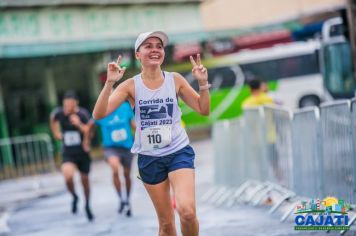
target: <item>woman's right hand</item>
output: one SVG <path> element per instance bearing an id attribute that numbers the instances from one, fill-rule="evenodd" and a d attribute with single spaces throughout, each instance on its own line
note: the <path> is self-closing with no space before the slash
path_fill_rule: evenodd
<path id="1" fill-rule="evenodd" d="M 122 58 L 120 54 L 116 62 L 112 62 L 108 64 L 107 69 L 107 82 L 114 84 L 116 82 L 120 80 L 123 76 L 125 72 L 126 68 L 120 66 Z"/>

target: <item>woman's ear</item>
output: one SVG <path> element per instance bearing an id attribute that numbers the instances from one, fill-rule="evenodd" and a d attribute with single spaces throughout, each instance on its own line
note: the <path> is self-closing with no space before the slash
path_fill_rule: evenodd
<path id="1" fill-rule="evenodd" d="M 135 52 L 135 57 L 138 61 L 139 59 L 139 52 L 137 52 L 139 51 Z"/>

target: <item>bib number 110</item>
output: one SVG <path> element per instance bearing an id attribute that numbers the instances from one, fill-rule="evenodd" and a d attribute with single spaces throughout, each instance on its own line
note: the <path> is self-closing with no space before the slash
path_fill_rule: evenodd
<path id="1" fill-rule="evenodd" d="M 153 134 L 151 135 L 147 135 L 147 136 L 149 140 L 149 144 L 158 144 L 162 142 L 162 138 L 160 134 Z"/>

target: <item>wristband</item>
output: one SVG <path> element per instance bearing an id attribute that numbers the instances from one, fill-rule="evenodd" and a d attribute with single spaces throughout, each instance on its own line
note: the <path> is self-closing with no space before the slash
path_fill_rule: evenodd
<path id="1" fill-rule="evenodd" d="M 104 83 L 112 87 L 116 82 L 117 81 L 108 81 L 108 80 Z"/>
<path id="2" fill-rule="evenodd" d="M 199 86 L 199 91 L 208 90 L 211 86 L 211 84 L 205 84 L 207 85 Z"/>

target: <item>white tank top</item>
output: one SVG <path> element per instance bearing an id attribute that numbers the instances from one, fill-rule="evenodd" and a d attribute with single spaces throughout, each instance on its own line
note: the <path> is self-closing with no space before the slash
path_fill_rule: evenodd
<path id="1" fill-rule="evenodd" d="M 146 87 L 143 82 L 140 73 L 134 77 L 135 91 L 135 119 L 136 125 L 135 140 L 131 152 L 145 155 L 158 156 L 164 156 L 175 152 L 183 148 L 189 144 L 189 139 L 185 130 L 181 124 L 181 111 L 178 104 L 173 73 L 163 72 L 164 76 L 164 81 L 160 88 L 153 90 Z"/>

